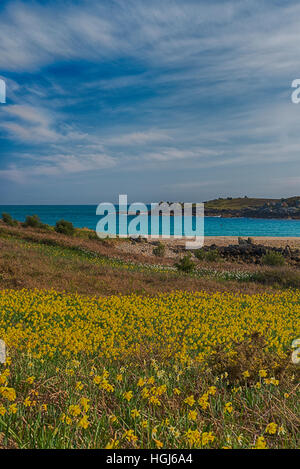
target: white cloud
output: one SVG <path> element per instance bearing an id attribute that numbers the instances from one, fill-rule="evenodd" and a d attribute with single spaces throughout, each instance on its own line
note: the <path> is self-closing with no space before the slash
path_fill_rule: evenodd
<path id="1" fill-rule="evenodd" d="M 147 143 L 152 143 L 166 141 L 173 139 L 165 132 L 156 130 L 148 130 L 150 131 L 128 133 L 126 134 L 117 135 L 113 137 L 105 139 L 104 143 L 108 144 L 117 145 L 143 145 Z"/>

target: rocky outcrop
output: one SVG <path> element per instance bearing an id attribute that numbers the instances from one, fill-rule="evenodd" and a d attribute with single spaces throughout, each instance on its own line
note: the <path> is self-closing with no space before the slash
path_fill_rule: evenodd
<path id="1" fill-rule="evenodd" d="M 276 252 L 281 254 L 285 258 L 287 263 L 298 265 L 300 266 L 300 250 L 296 249 L 292 250 L 288 245 L 284 248 L 269 247 L 259 244 L 254 244 L 249 237 L 248 240 L 240 239 L 238 244 L 220 247 L 216 245 L 206 246 L 201 249 L 206 252 L 212 250 L 217 251 L 220 257 L 221 258 L 228 261 L 239 261 L 249 263 L 260 264 L 263 256 L 268 252 Z"/>

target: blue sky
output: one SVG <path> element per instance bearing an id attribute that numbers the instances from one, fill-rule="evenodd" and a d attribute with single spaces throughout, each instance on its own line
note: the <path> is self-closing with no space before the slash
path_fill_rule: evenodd
<path id="1" fill-rule="evenodd" d="M 7 82 L 7 104 L 0 104 L 0 204 L 71 204 L 116 201 L 119 193 L 128 193 L 129 202 L 166 200 L 201 201 L 216 197 L 241 195 L 275 197 L 300 195 L 300 106 L 291 103 L 291 82 L 300 75 L 300 4 L 295 1 L 246 1 L 152 0 L 24 1 L 2 0 L 0 6 L 0 77 Z"/>

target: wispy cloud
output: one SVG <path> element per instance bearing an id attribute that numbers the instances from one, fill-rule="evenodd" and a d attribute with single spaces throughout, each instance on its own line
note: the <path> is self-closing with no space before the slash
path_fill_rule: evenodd
<path id="1" fill-rule="evenodd" d="M 264 190 L 260 174 L 274 181 L 282 175 L 281 193 L 289 193 L 293 173 L 300 172 L 299 147 L 300 108 L 290 103 L 290 82 L 299 75 L 299 26 L 300 4 L 292 0 L 284 2 L 232 0 L 211 2 L 190 0 L 184 2 L 177 0 L 154 1 L 122 0 L 80 2 L 59 0 L 41 2 L 12 0 L 2 3 L 0 19 L 0 70 L 8 85 L 8 105 L 0 107 L 0 177 L 25 184 L 27 180 L 55 181 L 61 177 L 84 178 L 88 187 L 93 174 L 110 175 L 116 192 L 130 180 L 130 173 L 139 173 L 141 185 L 145 184 L 149 172 L 160 172 L 160 190 L 154 193 L 161 199 L 172 186 L 171 177 L 179 181 L 176 188 L 184 190 L 184 183 L 180 187 L 180 176 L 195 182 L 195 172 L 206 174 L 208 187 L 219 184 L 221 172 L 240 171 L 241 177 L 247 169 L 253 173 L 245 181 L 245 190 Z M 240 190 L 239 176 L 237 172 L 232 180 L 232 190 Z M 191 182 L 190 189 L 197 196 L 197 185 Z M 65 190 L 76 194 L 70 183 Z"/>

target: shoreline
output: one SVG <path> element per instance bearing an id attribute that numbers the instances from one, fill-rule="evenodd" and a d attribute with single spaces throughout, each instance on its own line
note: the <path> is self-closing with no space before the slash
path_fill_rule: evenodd
<path id="1" fill-rule="evenodd" d="M 293 249 L 300 249 L 300 237 L 281 237 L 259 236 L 250 236 L 254 244 L 260 244 L 265 246 L 283 248 L 287 246 Z M 249 236 L 204 236 L 204 246 L 210 246 L 214 244 L 217 246 L 225 246 L 234 245 L 238 244 L 238 240 L 239 238 L 247 240 Z M 160 240 L 162 243 L 172 245 L 183 245 L 187 240 L 191 240 L 194 238 L 183 238 L 179 239 L 171 238 L 168 239 L 159 237 L 152 237 L 147 239 L 149 242 L 157 240 Z"/>

